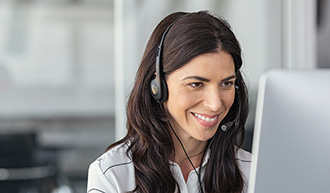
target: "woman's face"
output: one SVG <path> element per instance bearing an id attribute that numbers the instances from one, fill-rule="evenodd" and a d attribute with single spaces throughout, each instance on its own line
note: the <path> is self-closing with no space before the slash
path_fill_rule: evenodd
<path id="1" fill-rule="evenodd" d="M 236 78 L 234 63 L 231 55 L 224 51 L 217 51 L 219 52 L 199 55 L 183 66 L 172 73 L 167 77 L 168 93 L 169 91 L 168 100 L 163 104 L 169 113 L 170 123 L 182 140 L 188 140 L 192 139 L 200 141 L 205 141 L 211 138 L 215 133 L 221 121 L 227 114 L 234 101 L 235 93 L 234 83 Z"/>

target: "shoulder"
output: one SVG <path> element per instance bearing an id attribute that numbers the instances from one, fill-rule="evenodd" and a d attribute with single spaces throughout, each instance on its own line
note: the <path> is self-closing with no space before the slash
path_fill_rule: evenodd
<path id="1" fill-rule="evenodd" d="M 132 164 L 132 161 L 127 155 L 128 144 L 127 143 L 123 143 L 116 146 L 104 153 L 91 164 L 97 164 L 105 175 L 108 171 L 109 170 L 113 169 L 117 169 L 123 166 Z"/>
<path id="2" fill-rule="evenodd" d="M 127 154 L 128 145 L 127 143 L 123 143 L 116 146 L 104 153 L 98 158 L 90 164 L 89 168 L 88 177 L 88 181 L 87 185 L 88 191 L 92 190 L 96 190 L 106 192 L 127 192 L 133 190 L 135 187 L 134 170 L 134 166 L 130 158 Z"/>
<path id="3" fill-rule="evenodd" d="M 238 148 L 236 154 L 236 159 L 239 166 L 242 172 L 245 176 L 248 176 L 249 174 L 251 162 L 252 155 L 251 153 L 240 148 Z"/>
<path id="4" fill-rule="evenodd" d="M 238 148 L 236 153 L 236 157 L 237 161 L 241 162 L 250 163 L 251 161 L 252 154 L 251 153 L 240 148 Z"/>
<path id="5" fill-rule="evenodd" d="M 243 176 L 245 182 L 244 191 L 242 192 L 247 192 L 249 182 L 250 170 L 252 155 L 251 153 L 240 148 L 238 148 L 236 154 L 236 159 L 239 167 Z"/>

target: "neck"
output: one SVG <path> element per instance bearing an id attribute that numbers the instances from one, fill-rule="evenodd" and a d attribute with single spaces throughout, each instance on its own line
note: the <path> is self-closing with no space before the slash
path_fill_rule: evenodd
<path id="1" fill-rule="evenodd" d="M 194 170 L 195 170 L 197 174 L 197 168 L 201 166 L 202 160 L 203 155 L 206 147 L 206 144 L 201 142 L 197 143 L 188 143 L 183 140 L 175 138 L 173 138 L 175 150 L 172 155 L 172 161 L 173 161 L 178 164 L 180 168 L 185 181 L 187 182 L 190 172 Z"/>
<path id="2" fill-rule="evenodd" d="M 191 137 L 185 137 L 181 135 L 174 130 L 172 130 L 172 137 L 174 145 L 174 151 L 171 156 L 171 160 L 179 164 L 180 165 L 186 163 L 190 165 L 189 158 L 193 163 L 196 168 L 197 167 L 199 166 L 204 152 L 207 145 L 207 141 L 200 141 L 195 139 Z"/>
<path id="3" fill-rule="evenodd" d="M 173 138 L 174 144 L 175 152 L 173 152 L 171 157 L 173 160 L 174 161 L 179 164 L 187 160 L 188 159 L 187 156 L 192 160 L 200 160 L 204 152 L 206 147 L 206 143 L 198 143 L 194 144 L 185 142 L 184 141 L 180 139 L 183 145 L 183 148 L 182 146 L 178 140 L 179 139 Z M 195 168 L 199 166 L 199 162 L 196 166 L 194 163 Z M 186 153 L 184 152 L 185 150 L 186 152 Z"/>

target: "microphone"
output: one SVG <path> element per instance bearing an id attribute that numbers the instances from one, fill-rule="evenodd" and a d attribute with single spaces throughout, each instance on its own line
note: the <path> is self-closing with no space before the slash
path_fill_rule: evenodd
<path id="1" fill-rule="evenodd" d="M 234 122 L 236 124 L 237 119 L 234 119 L 234 120 L 222 125 L 221 124 L 221 129 L 225 132 L 234 125 Z"/>

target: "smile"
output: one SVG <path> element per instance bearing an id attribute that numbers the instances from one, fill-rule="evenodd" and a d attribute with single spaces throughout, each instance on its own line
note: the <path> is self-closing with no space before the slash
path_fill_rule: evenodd
<path id="1" fill-rule="evenodd" d="M 191 113 L 195 119 L 196 119 L 198 123 L 202 125 L 203 127 L 207 127 L 208 128 L 216 126 L 219 120 L 219 115 L 211 115 L 205 114 Z"/>
<path id="2" fill-rule="evenodd" d="M 205 121 L 210 122 L 214 121 L 219 117 L 217 116 L 212 117 L 214 118 L 206 117 L 196 113 L 192 113 L 194 116 Z"/>

